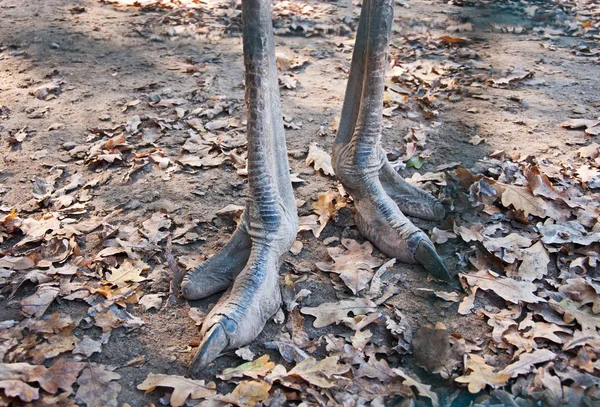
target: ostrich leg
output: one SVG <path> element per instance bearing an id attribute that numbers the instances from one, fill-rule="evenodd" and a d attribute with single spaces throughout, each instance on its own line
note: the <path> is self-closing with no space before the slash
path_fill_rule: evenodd
<path id="1" fill-rule="evenodd" d="M 289 249 L 296 236 L 298 221 L 294 197 L 289 174 L 280 101 L 273 38 L 270 0 L 242 0 L 244 54 L 247 116 L 249 197 L 240 224 L 229 242 L 220 252 L 187 275 L 182 285 L 183 295 L 189 299 L 199 299 L 229 288 L 208 315 L 201 329 L 203 337 L 191 369 L 192 376 L 203 369 L 223 351 L 240 347 L 254 340 L 262 330 L 267 320 L 275 314 L 281 303 L 278 275 L 282 257 Z"/>
<path id="2" fill-rule="evenodd" d="M 333 164 L 337 177 L 356 202 L 356 223 L 361 233 L 378 247 L 383 253 L 407 263 L 420 263 L 435 277 L 446 280 L 451 279 L 448 272 L 427 235 L 413 224 L 403 213 L 427 219 L 438 220 L 445 215 L 441 205 L 433 196 L 409 184 L 391 167 L 380 145 L 385 74 L 393 17 L 393 0 L 364 0 L 362 8 L 339 130 L 333 148 Z"/>

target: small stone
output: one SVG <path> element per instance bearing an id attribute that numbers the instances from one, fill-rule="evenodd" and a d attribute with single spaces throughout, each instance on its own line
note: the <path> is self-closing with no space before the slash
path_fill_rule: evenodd
<path id="1" fill-rule="evenodd" d="M 65 150 L 68 151 L 69 151 L 76 147 L 77 145 L 76 143 L 72 142 L 64 142 L 61 147 Z"/>

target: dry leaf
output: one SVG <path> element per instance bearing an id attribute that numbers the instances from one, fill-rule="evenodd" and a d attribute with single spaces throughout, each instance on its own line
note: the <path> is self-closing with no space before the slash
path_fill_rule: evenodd
<path id="1" fill-rule="evenodd" d="M 140 299 L 139 304 L 142 306 L 142 310 L 145 312 L 153 308 L 157 310 L 161 309 L 162 302 L 162 298 L 165 294 L 146 294 Z"/>
<path id="2" fill-rule="evenodd" d="M 580 302 L 583 305 L 592 303 L 592 312 L 596 314 L 600 313 L 600 285 L 594 283 L 587 278 L 571 278 L 563 282 L 566 283 L 559 287 L 559 291 L 567 294 L 572 300 Z"/>
<path id="3" fill-rule="evenodd" d="M 522 262 L 518 269 L 517 276 L 522 280 L 531 282 L 537 279 L 543 278 L 547 272 L 547 267 L 550 261 L 549 255 L 542 242 L 538 242 L 527 249 L 521 251 Z"/>
<path id="4" fill-rule="evenodd" d="M 169 229 L 172 223 L 170 219 L 168 219 L 166 214 L 158 212 L 152 215 L 151 219 L 147 220 L 142 223 L 143 227 L 140 231 L 150 242 L 156 244 L 166 238 L 170 234 Z"/>
<path id="5" fill-rule="evenodd" d="M 242 381 L 232 392 L 224 396 L 220 395 L 217 396 L 213 399 L 226 403 L 230 403 L 242 407 L 255 407 L 269 396 L 270 384 L 264 381 Z"/>
<path id="6" fill-rule="evenodd" d="M 551 308 L 563 315 L 563 320 L 567 323 L 571 323 L 574 319 L 579 323 L 584 330 L 589 330 L 595 328 L 600 328 L 600 317 L 591 313 L 589 307 L 584 306 L 580 303 L 564 298 L 560 302 L 550 299 L 549 304 Z"/>
<path id="7" fill-rule="evenodd" d="M 228 381 L 235 377 L 241 377 L 246 376 L 257 380 L 261 376 L 265 376 L 272 370 L 275 365 L 275 363 L 269 361 L 269 355 L 264 355 L 255 360 L 238 366 L 234 368 L 228 368 L 223 370 L 222 374 L 216 376 L 220 379 Z"/>
<path id="8" fill-rule="evenodd" d="M 494 388 L 500 387 L 506 385 L 511 376 L 510 374 L 501 372 L 494 372 L 494 368 L 486 364 L 484 358 L 475 354 L 468 354 L 469 358 L 467 362 L 466 367 L 471 373 L 455 378 L 455 382 L 468 384 L 468 390 L 472 393 L 478 393 L 484 389 L 488 384 Z"/>
<path id="9" fill-rule="evenodd" d="M 35 293 L 32 295 L 23 299 L 20 303 L 21 309 L 27 316 L 41 317 L 60 292 L 60 288 L 50 285 L 40 285 Z"/>
<path id="10" fill-rule="evenodd" d="M 506 366 L 500 373 L 508 375 L 513 378 L 519 375 L 529 373 L 534 365 L 552 360 L 557 356 L 556 354 L 547 349 L 538 349 L 531 353 L 520 354 L 518 361 Z"/>
<path id="11" fill-rule="evenodd" d="M 315 316 L 317 318 L 312 325 L 316 328 L 321 328 L 333 324 L 338 324 L 343 321 L 351 311 L 354 315 L 362 315 L 370 313 L 377 310 L 376 304 L 369 300 L 364 298 L 357 298 L 353 300 L 344 300 L 334 303 L 324 303 L 316 307 L 304 307 L 300 310 L 303 314 Z"/>
<path id="12" fill-rule="evenodd" d="M 325 175 L 335 176 L 334 170 L 332 166 L 331 156 L 326 152 L 318 147 L 316 143 L 310 143 L 308 154 L 306 160 L 306 164 L 309 165 L 313 164 L 316 171 L 322 170 Z"/>
<path id="13" fill-rule="evenodd" d="M 216 386 L 213 382 L 206 384 L 204 380 L 194 380 L 181 376 L 149 373 L 146 379 L 136 387 L 140 390 L 144 390 L 147 392 L 152 392 L 158 387 L 166 387 L 173 388 L 173 393 L 171 394 L 170 403 L 173 407 L 178 407 L 183 405 L 189 397 L 193 400 L 207 398 L 213 396 L 217 393 Z"/>
<path id="14" fill-rule="evenodd" d="M 86 357 L 90 357 L 93 353 L 100 353 L 102 350 L 102 344 L 100 341 L 96 341 L 91 338 L 87 335 L 84 335 L 83 339 L 75 345 L 72 354 L 82 354 L 86 356 Z"/>
<path id="15" fill-rule="evenodd" d="M 287 375 L 300 377 L 313 385 L 323 388 L 330 388 L 335 386 L 337 381 L 333 380 L 333 375 L 340 375 L 350 371 L 350 366 L 341 364 L 338 365 L 339 357 L 335 356 L 331 356 L 319 361 L 317 361 L 314 357 L 310 357 L 297 364 Z"/>
<path id="16" fill-rule="evenodd" d="M 411 377 L 399 368 L 396 368 L 391 370 L 403 379 L 404 379 L 403 384 L 407 386 L 414 387 L 417 391 L 420 396 L 429 398 L 433 407 L 439 407 L 439 398 L 437 394 L 431 390 L 431 385 L 426 385 L 418 381 Z"/>
<path id="17" fill-rule="evenodd" d="M 365 242 L 361 244 L 351 239 L 342 239 L 342 244 L 347 248 L 345 249 L 338 247 L 328 248 L 327 250 L 334 263 L 327 263 L 319 262 L 315 265 L 321 270 L 338 274 L 345 284 L 355 295 L 367 287 L 373 276 L 372 269 L 383 264 L 382 260 L 372 256 L 373 247 L 370 242 Z"/>
<path id="18" fill-rule="evenodd" d="M 340 209 L 345 207 L 347 203 L 347 199 L 339 194 L 339 191 L 329 191 L 319 194 L 317 202 L 313 203 L 312 207 L 314 212 L 319 216 L 320 227 L 315 234 L 315 237 L 319 237 L 329 220 L 334 218 L 339 210 Z"/>
<path id="19" fill-rule="evenodd" d="M 114 381 L 120 379 L 120 375 L 109 370 L 105 370 L 105 366 L 94 363 L 89 363 L 77 380 L 79 387 L 75 396 L 78 403 L 83 403 L 88 407 L 117 407 L 117 397 L 121 390 L 121 385 Z"/>
<path id="20" fill-rule="evenodd" d="M 460 273 L 459 276 L 465 279 L 470 286 L 475 286 L 486 291 L 491 290 L 503 299 L 517 305 L 520 301 L 529 303 L 546 302 L 543 298 L 537 297 L 534 293 L 538 288 L 536 285 L 530 282 L 513 280 L 509 278 L 503 277 L 489 270 L 482 270 L 475 273 L 467 274 Z"/>
<path id="21" fill-rule="evenodd" d="M 119 268 L 111 268 L 111 272 L 106 274 L 106 280 L 111 283 L 120 287 L 125 287 L 129 285 L 128 282 L 139 282 L 147 280 L 140 275 L 143 271 L 148 269 L 148 266 L 144 263 L 139 267 L 128 259 L 123 262 Z"/>

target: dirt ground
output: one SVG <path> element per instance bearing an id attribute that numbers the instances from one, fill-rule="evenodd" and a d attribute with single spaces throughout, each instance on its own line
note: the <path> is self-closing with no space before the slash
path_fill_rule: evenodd
<path id="1" fill-rule="evenodd" d="M 60 358 L 114 367 L 120 389 L 116 401 L 92 403 L 78 397 L 80 405 L 123 405 L 140 406 L 168 404 L 166 386 L 147 394 L 136 388 L 150 374 L 186 375 L 199 339 L 199 327 L 189 315 L 190 306 L 206 312 L 219 296 L 196 302 L 176 298 L 171 305 L 147 310 L 138 302 L 146 293 L 168 295 L 170 270 L 164 255 L 168 235 L 173 239 L 173 256 L 187 269 L 219 251 L 235 228 L 236 209 L 220 213 L 228 204 L 243 205 L 247 186 L 244 170 L 245 112 L 239 2 L 214 1 L 192 2 L 61 0 L 32 1 L 0 0 L 0 220 L 14 211 L 20 219 L 59 219 L 63 231 L 69 227 L 67 255 L 47 229 L 24 245 L 20 240 L 36 234 L 35 226 L 0 230 L 0 288 L 1 354 L 4 362 L 53 363 Z M 463 176 L 452 176 L 458 167 L 499 180 L 507 171 L 535 162 L 560 187 L 589 203 L 597 202 L 600 183 L 596 164 L 589 164 L 592 174 L 574 188 L 551 174 L 580 174 L 581 148 L 599 141 L 593 131 L 560 127 L 568 119 L 600 120 L 599 9 L 590 1 L 455 2 L 414 0 L 397 1 L 384 125 L 383 146 L 400 172 L 440 198 L 449 212 L 443 223 L 414 221 L 430 234 L 434 227 L 452 232 L 458 224 L 496 226 L 503 236 L 515 230 L 537 241 L 536 216 L 472 206 Z M 325 1 L 274 2 L 274 19 L 290 167 L 304 182 L 294 183 L 301 218 L 311 215 L 319 194 L 337 190 L 336 180 L 305 163 L 310 143 L 330 152 L 342 104 L 360 7 L 357 1 Z M 385 277 L 397 288 L 380 307 L 383 317 L 371 325 L 371 346 L 387 347 L 386 363 L 433 388 L 443 406 L 485 402 L 492 388 L 472 395 L 465 386 L 430 372 L 415 359 L 410 343 L 421 326 L 442 322 L 454 337 L 493 352 L 499 369 L 514 359 L 516 346 L 493 346 L 488 314 L 508 309 L 504 298 L 478 290 L 473 311 L 462 315 L 457 311 L 470 286 L 457 276 L 477 268 L 470 260 L 481 247 L 460 237 L 436 239 L 438 250 L 457 282 L 449 285 L 429 279 L 420 267 L 395 263 Z M 317 237 L 310 231 L 300 231 L 301 253 L 288 255 L 280 272 L 311 293 L 300 301 L 300 309 L 354 297 L 337 275 L 321 271 L 315 264 L 332 261 L 327 250 L 346 238 L 364 242 L 352 221 L 352 202 L 346 203 Z M 70 349 L 32 362 L 31 353 L 46 337 L 26 346 L 26 335 L 10 342 L 14 324 L 58 312 L 75 320 L 72 334 L 80 339 L 87 335 L 98 342 L 103 332 L 111 332 L 99 353 L 74 355 Z M 339 324 L 315 329 L 313 317 L 305 314 L 300 330 L 308 336 L 303 349 L 318 360 L 330 354 L 324 335 L 349 339 L 353 331 Z M 284 405 L 362 405 L 372 400 L 306 391 L 307 385 L 288 391 Z M 288 322 L 271 322 L 248 349 L 290 369 L 294 364 L 265 344 L 293 331 Z M 232 352 L 218 359 L 198 379 L 216 382 L 220 395 L 234 390 L 234 382 L 214 378 L 225 369 L 244 362 Z M 22 300 L 35 294 L 39 283 L 62 289 L 42 315 L 24 312 Z M 110 330 L 93 323 L 101 298 L 130 313 Z M 23 278 L 33 269 L 48 270 L 48 264 L 8 267 L 8 258 L 50 259 L 50 269 L 72 265 L 78 272 Z M 562 256 L 576 251 L 555 245 L 543 284 L 557 290 Z M 105 272 L 119 270 L 126 258 L 142 271 L 140 279 L 110 286 Z M 585 219 L 572 215 L 592 236 L 599 235 L 597 205 Z M 598 273 L 590 241 L 587 264 L 579 274 L 594 281 Z M 385 328 L 387 317 L 407 327 L 402 335 Z M 433 292 L 458 293 L 459 300 L 446 301 Z M 549 406 L 567 397 L 566 389 L 558 399 L 536 397 Z M 505 390 L 525 399 L 514 380 Z M 453 378 L 467 373 L 465 356 Z M 26 405 L 4 395 L 0 404 Z M 523 187 L 522 176 L 505 182 Z M 597 384 L 585 396 L 596 401 Z M 599 364 L 590 370 L 578 369 L 597 377 Z M 400 400 L 389 397 L 386 405 L 400 405 Z M 76 226 L 87 221 L 98 224 L 93 228 Z M 419 403 L 431 403 L 418 390 Z M 433 174 L 430 181 L 413 174 Z M 389 260 L 375 250 L 376 259 Z"/>

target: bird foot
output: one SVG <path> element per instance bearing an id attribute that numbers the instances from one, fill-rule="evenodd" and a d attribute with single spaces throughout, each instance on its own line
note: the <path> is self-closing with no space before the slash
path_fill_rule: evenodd
<path id="1" fill-rule="evenodd" d="M 255 213 L 247 217 L 245 212 L 238 228 L 228 243 L 210 259 L 187 274 L 182 285 L 183 296 L 189 300 L 201 299 L 221 291 L 227 290 L 208 314 L 201 328 L 202 340 L 190 370 L 190 375 L 195 376 L 223 352 L 241 347 L 251 342 L 260 334 L 266 323 L 277 311 L 281 304 L 281 294 L 279 286 L 278 271 L 284 255 L 289 249 L 295 238 L 297 230 L 297 214 L 286 210 L 284 204 L 275 204 L 275 209 L 269 212 L 269 216 L 279 219 L 278 225 L 270 229 L 266 223 L 247 221 L 251 218 L 257 219 L 254 207 L 249 211 Z"/>
<path id="2" fill-rule="evenodd" d="M 360 233 L 373 243 L 380 251 L 405 263 L 420 264 L 434 277 L 448 281 L 452 279 L 429 237 L 406 217 L 401 209 L 408 208 L 407 213 L 427 219 L 441 219 L 444 215 L 443 207 L 435 198 L 426 192 L 410 185 L 397 174 L 397 178 L 388 171 L 393 171 L 382 151 L 370 159 L 371 163 L 363 167 L 353 162 L 351 150 L 344 148 L 340 151 L 334 151 L 334 169 L 339 180 L 354 199 L 356 211 L 355 220 Z M 400 180 L 395 185 L 393 180 Z"/>
<path id="3" fill-rule="evenodd" d="M 223 352 L 241 347 L 251 342 L 260 334 L 266 323 L 277 311 L 281 304 L 281 295 L 279 287 L 278 272 L 280 262 L 270 247 L 254 247 L 246 266 L 235 279 L 231 287 L 221 298 L 210 312 L 203 324 L 201 331 L 203 337 L 190 371 L 191 376 L 195 376 L 206 367 Z"/>

